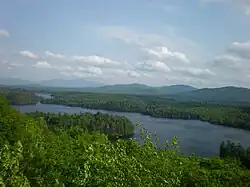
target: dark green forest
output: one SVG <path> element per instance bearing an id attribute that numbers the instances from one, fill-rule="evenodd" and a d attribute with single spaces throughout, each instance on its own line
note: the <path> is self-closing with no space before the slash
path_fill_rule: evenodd
<path id="1" fill-rule="evenodd" d="M 36 93 L 32 92 L 31 92 L 24 89 L 16 88 L 0 87 L 0 95 L 7 95 L 8 100 L 10 104 L 15 105 L 20 105 L 35 104 L 39 101 L 40 101 L 41 98 L 34 94 Z"/>
<path id="2" fill-rule="evenodd" d="M 227 142 L 222 141 L 220 148 L 220 157 L 223 158 L 228 158 L 226 157 L 234 158 L 241 161 L 241 164 L 249 169 L 250 169 L 250 147 L 246 149 L 242 147 L 240 143 L 237 144 L 228 140 Z"/>
<path id="3" fill-rule="evenodd" d="M 90 132 L 88 133 L 98 132 L 106 134 L 110 137 L 112 138 L 121 137 L 129 137 L 133 135 L 134 130 L 134 126 L 130 120 L 124 117 L 117 116 L 113 115 L 103 114 L 99 112 L 95 114 L 88 113 L 74 114 L 60 114 L 36 112 L 31 112 L 33 113 L 29 113 L 25 114 L 36 120 L 38 120 L 42 117 L 45 121 L 49 129 L 53 131 L 76 129 L 77 128 L 84 132 Z"/>
<path id="4" fill-rule="evenodd" d="M 231 105 L 227 105 L 215 103 L 210 103 L 205 101 L 199 102 L 180 102 L 172 99 L 168 99 L 160 97 L 154 96 L 145 96 L 118 94 L 109 94 L 91 93 L 69 92 L 57 92 L 52 99 L 45 99 L 41 101 L 42 103 L 53 104 L 60 104 L 64 105 L 75 106 L 92 109 L 100 109 L 116 111 L 123 112 L 135 112 L 156 117 L 160 117 L 176 119 L 181 119 L 190 120 L 188 119 L 207 121 L 213 124 L 228 126 L 236 128 L 240 128 L 250 130 L 250 107 L 244 106 L 237 106 L 232 103 Z"/>
<path id="5" fill-rule="evenodd" d="M 76 125 L 69 128 L 64 124 L 56 128 L 51 128 L 49 120 L 52 114 L 32 113 L 34 114 L 24 115 L 10 106 L 5 98 L 0 98 L 0 179 L 1 186 L 92 186 L 129 186 L 165 186 L 214 186 L 229 187 L 236 186 L 241 187 L 250 186 L 250 171 L 240 165 L 239 161 L 227 158 L 221 159 L 217 157 L 211 158 L 202 158 L 194 155 L 190 156 L 184 156 L 178 153 L 178 142 L 175 138 L 169 143 L 166 142 L 165 149 L 158 149 L 150 135 L 142 127 L 142 132 L 145 136 L 145 141 L 144 145 L 140 145 L 134 140 L 121 140 L 111 143 L 106 135 L 99 132 L 87 132 L 84 125 Z M 97 127 L 98 122 L 94 120 L 92 125 Z M 59 116 L 52 119 L 62 119 Z"/>

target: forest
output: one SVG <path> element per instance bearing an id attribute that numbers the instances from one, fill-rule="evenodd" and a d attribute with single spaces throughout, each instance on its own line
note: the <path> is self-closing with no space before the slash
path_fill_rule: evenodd
<path id="1" fill-rule="evenodd" d="M 220 157 L 222 158 L 231 157 L 229 158 L 234 158 L 240 161 L 242 165 L 250 169 L 250 147 L 249 147 L 246 149 L 242 147 L 240 143 L 236 144 L 234 143 L 229 140 L 226 142 L 222 141 L 220 148 Z"/>
<path id="2" fill-rule="evenodd" d="M 31 117 L 36 120 L 43 118 L 47 125 L 50 130 L 55 131 L 68 129 L 77 129 L 75 128 L 81 129 L 81 131 L 90 133 L 97 132 L 107 134 L 110 138 L 114 138 L 118 137 L 123 138 L 132 136 L 134 131 L 134 126 L 130 120 L 124 117 L 117 116 L 113 115 L 103 114 L 99 112 L 95 114 L 88 113 L 74 114 L 68 114 L 64 113 L 62 114 L 35 112 L 30 113 L 25 114 Z"/>
<path id="3" fill-rule="evenodd" d="M 62 117 L 55 116 L 48 114 L 36 113 L 25 115 L 10 106 L 6 98 L 2 97 L 0 101 L 0 182 L 1 186 L 58 186 L 62 187 L 71 186 L 107 186 L 111 187 L 124 186 L 132 187 L 149 186 L 187 186 L 210 186 L 233 187 L 250 186 L 250 170 L 243 166 L 235 159 L 226 157 L 222 159 L 217 157 L 209 158 L 202 158 L 194 155 L 190 156 L 184 156 L 179 153 L 178 143 L 178 139 L 173 138 L 170 142 L 166 141 L 164 149 L 158 149 L 155 145 L 154 138 L 141 127 L 142 134 L 145 141 L 143 145 L 138 144 L 135 140 L 131 139 L 125 141 L 120 139 L 113 143 L 109 141 L 107 135 L 100 132 L 87 132 L 84 125 L 74 125 L 70 128 L 65 124 L 59 125 L 58 122 Z M 57 119 L 55 123 L 59 128 L 52 128 L 50 119 Z M 97 120 L 93 120 L 92 125 L 99 126 Z M 98 114 L 100 118 L 105 118 L 102 114 Z M 80 115 L 75 118 L 85 118 Z M 68 119 L 69 115 L 64 117 Z M 90 118 L 95 119 L 92 115 Z"/>
<path id="4" fill-rule="evenodd" d="M 8 100 L 10 104 L 15 105 L 19 105 L 36 104 L 39 100 L 40 102 L 41 98 L 34 94 L 36 93 L 28 91 L 25 89 L 18 88 L 0 87 L 0 95 L 7 95 Z"/>
<path id="5" fill-rule="evenodd" d="M 75 106 L 92 109 L 100 109 L 116 111 L 121 112 L 135 112 L 156 117 L 160 117 L 177 119 L 181 119 L 190 120 L 188 119 L 207 121 L 213 124 L 221 125 L 250 130 L 250 106 L 237 106 L 232 103 L 231 105 L 227 105 L 216 103 L 210 103 L 205 101 L 199 102 L 192 101 L 188 102 L 181 102 L 171 99 L 164 98 L 156 96 L 141 96 L 137 95 L 115 94 L 86 93 L 76 92 L 55 92 L 52 99 L 44 99 L 40 102 L 50 104 L 60 104 L 64 105 Z"/>

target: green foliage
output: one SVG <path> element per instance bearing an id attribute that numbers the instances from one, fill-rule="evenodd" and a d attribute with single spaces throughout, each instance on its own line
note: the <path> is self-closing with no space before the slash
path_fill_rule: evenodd
<path id="1" fill-rule="evenodd" d="M 234 142 L 228 141 L 225 144 L 224 140 L 221 144 L 220 149 L 220 157 L 224 158 L 231 157 L 229 158 L 234 158 L 240 161 L 242 164 L 243 165 L 249 169 L 250 169 L 250 147 L 246 149 L 245 149 L 239 144 L 235 144 Z"/>
<path id="2" fill-rule="evenodd" d="M 1 139 L 0 144 L 0 184 L 7 186 L 87 186 L 104 186 L 113 187 L 122 186 L 127 187 L 164 186 L 200 186 L 243 187 L 250 186 L 250 171 L 241 167 L 236 161 L 228 159 L 212 158 L 202 158 L 195 156 L 184 156 L 178 153 L 178 142 L 175 137 L 170 143 L 166 143 L 166 149 L 159 149 L 154 145 L 158 142 L 142 128 L 144 143 L 142 146 L 134 140 L 129 140 L 125 141 L 120 139 L 114 143 L 110 142 L 105 135 L 98 132 L 89 133 L 82 130 L 81 126 L 76 125 L 72 128 L 65 127 L 57 131 L 51 128 L 44 117 L 33 119 L 20 113 L 8 105 L 6 100 L 0 98 L 0 135 Z"/>
<path id="3" fill-rule="evenodd" d="M 114 94 L 85 93 L 76 92 L 59 92 L 54 94 L 54 98 L 50 99 L 46 99 L 42 101 L 43 103 L 54 104 L 62 104 L 64 105 L 75 106 L 93 109 L 102 109 L 123 112 L 135 112 L 156 117 L 163 117 L 175 119 L 184 119 L 188 120 L 190 119 L 206 121 L 215 124 L 250 130 L 250 111 L 248 107 L 240 107 L 207 103 L 208 102 L 179 102 L 172 100 L 164 98 L 153 96 L 138 96 L 134 95 Z"/>
<path id="4" fill-rule="evenodd" d="M 0 181 L 0 185 L 2 186 L 6 185 L 7 186 L 19 186 L 26 187 L 30 186 L 27 178 L 23 175 L 22 171 L 20 171 L 20 162 L 22 162 L 23 158 L 22 152 L 23 153 L 22 145 L 20 141 L 18 141 L 14 144 L 13 148 L 6 144 L 1 150 L 0 153 L 0 177 L 1 175 Z"/>
<path id="5" fill-rule="evenodd" d="M 31 113 L 27 113 L 28 116 L 30 116 L 35 119 L 39 119 L 42 117 L 45 121 L 48 126 L 51 130 L 56 130 L 61 129 L 65 130 L 72 131 L 72 128 L 74 128 L 74 132 L 77 128 L 83 132 L 97 132 L 104 133 L 111 137 L 129 137 L 133 135 L 134 130 L 134 126 L 131 121 L 124 117 L 117 116 L 113 115 L 103 114 L 99 112 L 95 114 L 88 113 L 74 114 L 69 114 L 63 113 L 65 114 L 58 113 L 60 114 L 48 113 L 37 112 L 33 112 Z"/>
<path id="6" fill-rule="evenodd" d="M 6 95 L 8 100 L 10 104 L 15 105 L 21 105 L 32 104 L 36 104 L 40 99 L 40 97 L 36 96 L 35 93 L 28 91 L 27 91 L 23 89 L 16 88 L 12 88 L 0 87 L 0 95 Z"/>
<path id="7" fill-rule="evenodd" d="M 237 87 L 229 86 L 228 87 L 212 88 L 205 88 L 196 90 L 191 92 L 187 92 L 175 95 L 172 97 L 181 100 L 194 100 L 203 101 L 201 100 L 223 103 L 231 104 L 233 103 L 245 105 L 249 105 L 250 103 L 250 89 L 241 87 Z"/>

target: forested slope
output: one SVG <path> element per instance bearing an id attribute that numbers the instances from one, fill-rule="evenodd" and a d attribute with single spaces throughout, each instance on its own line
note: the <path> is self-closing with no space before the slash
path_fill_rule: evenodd
<path id="1" fill-rule="evenodd" d="M 36 93 L 29 91 L 28 91 L 24 89 L 16 88 L 0 87 L 0 95 L 7 95 L 8 100 L 10 104 L 15 105 L 23 105 L 32 104 L 36 104 L 41 98 L 34 94 Z"/>
<path id="2" fill-rule="evenodd" d="M 202 158 L 194 156 L 184 156 L 176 154 L 177 146 L 175 139 L 162 150 L 157 149 L 149 139 L 149 135 L 146 136 L 146 143 L 142 146 L 132 140 L 126 141 L 119 140 L 115 143 L 111 143 L 104 134 L 96 132 L 89 133 L 79 127 L 55 129 L 51 130 L 44 117 L 34 120 L 29 117 L 22 114 L 9 106 L 6 99 L 0 98 L 0 182 L 6 186 L 105 186 L 113 187 L 124 186 L 132 187 L 141 186 L 202 186 L 210 186 L 233 187 L 231 186 L 245 187 L 250 186 L 250 171 L 242 167 L 236 162 L 232 160 L 215 158 Z"/>
<path id="3" fill-rule="evenodd" d="M 227 105 L 217 104 L 206 102 L 181 102 L 156 96 L 140 96 L 136 95 L 116 94 L 85 93 L 75 92 L 58 92 L 54 94 L 54 98 L 50 99 L 46 99 L 42 101 L 42 103 L 53 104 L 60 104 L 72 106 L 75 106 L 93 109 L 100 109 L 124 112 L 135 112 L 156 117 L 160 117 L 176 119 L 184 119 L 186 120 L 191 119 L 198 120 L 207 121 L 214 124 L 221 125 L 250 130 L 250 108 L 245 106 L 241 106 Z"/>
<path id="4" fill-rule="evenodd" d="M 246 88 L 229 86 L 229 87 L 212 88 L 208 88 L 200 89 L 192 91 L 174 95 L 173 96 L 172 98 L 174 98 L 178 100 L 195 101 L 207 101 L 221 103 L 233 104 L 233 103 L 245 105 L 250 105 L 250 89 Z"/>

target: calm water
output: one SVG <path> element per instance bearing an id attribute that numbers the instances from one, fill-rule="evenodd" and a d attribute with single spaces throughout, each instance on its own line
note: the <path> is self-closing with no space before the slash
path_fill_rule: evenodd
<path id="1" fill-rule="evenodd" d="M 166 140 L 171 140 L 172 136 L 177 136 L 180 142 L 181 151 L 188 154 L 193 153 L 202 156 L 211 156 L 218 155 L 219 151 L 220 143 L 224 140 L 232 140 L 236 142 L 240 142 L 244 146 L 250 146 L 250 132 L 239 129 L 230 128 L 226 127 L 213 125 L 206 122 L 197 121 L 191 120 L 177 120 L 161 118 L 155 118 L 135 113 L 113 112 L 109 111 L 99 110 L 84 109 L 79 107 L 71 107 L 59 105 L 55 105 L 43 104 L 39 103 L 35 105 L 19 106 L 14 106 L 22 112 L 31 112 L 35 111 L 60 113 L 72 113 L 89 112 L 93 113 L 100 112 L 122 116 L 129 118 L 134 124 L 138 119 L 142 125 L 149 131 L 156 134 L 160 139 L 162 143 Z M 139 130 L 136 128 L 134 138 L 139 139 Z"/>

